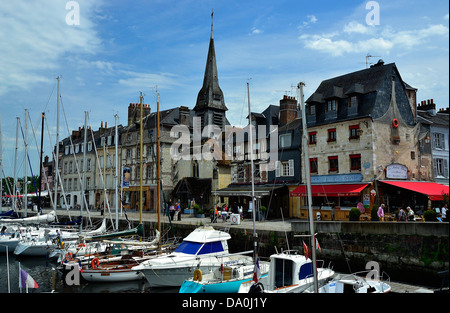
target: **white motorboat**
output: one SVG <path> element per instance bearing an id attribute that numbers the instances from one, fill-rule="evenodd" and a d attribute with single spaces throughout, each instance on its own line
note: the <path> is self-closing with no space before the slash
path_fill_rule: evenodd
<path id="1" fill-rule="evenodd" d="M 390 279 L 384 272 L 382 278 L 376 274 L 378 272 L 373 273 L 368 271 L 364 271 L 362 272 L 355 273 L 349 274 L 340 274 L 336 275 L 333 279 L 325 284 L 319 288 L 319 293 L 344 293 L 348 294 L 357 293 L 389 293 L 392 289 L 389 283 Z M 308 293 L 311 290 L 307 290 Z"/>
<path id="2" fill-rule="evenodd" d="M 314 284 L 313 265 L 311 259 L 305 257 L 304 255 L 298 254 L 296 250 L 288 250 L 270 256 L 270 267 L 268 275 L 266 277 L 262 277 L 259 282 L 255 284 L 253 281 L 242 283 L 239 289 L 239 293 L 257 292 L 272 293 L 302 293 Z M 335 273 L 331 268 L 321 266 L 317 268 L 317 278 L 320 283 L 331 279 Z"/>
<path id="3" fill-rule="evenodd" d="M 200 270 L 206 273 L 218 268 L 225 262 L 232 261 L 247 260 L 251 263 L 251 257 L 245 256 L 238 254 L 229 254 L 227 241 L 232 238 L 228 233 L 217 230 L 209 226 L 197 228 L 187 236 L 174 252 L 167 255 L 148 260 L 143 262 L 137 266 L 133 267 L 133 270 L 142 272 L 151 287 L 180 287 L 185 280 L 193 276 L 195 270 Z"/>

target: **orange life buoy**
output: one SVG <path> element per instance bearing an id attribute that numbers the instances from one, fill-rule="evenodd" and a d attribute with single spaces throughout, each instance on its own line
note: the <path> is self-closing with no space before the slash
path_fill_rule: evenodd
<path id="1" fill-rule="evenodd" d="M 399 121 L 397 119 L 393 119 L 392 124 L 394 128 L 397 128 L 399 125 Z"/>
<path id="2" fill-rule="evenodd" d="M 84 243 L 80 243 L 78 246 L 78 248 L 85 247 L 85 244 Z"/>
<path id="3" fill-rule="evenodd" d="M 65 258 L 66 261 L 68 261 L 72 259 L 73 258 L 73 254 L 71 252 L 67 252 L 69 253 L 66 253 Z"/>
<path id="4" fill-rule="evenodd" d="M 98 258 L 94 258 L 91 262 L 91 265 L 93 269 L 99 265 L 99 260 Z"/>

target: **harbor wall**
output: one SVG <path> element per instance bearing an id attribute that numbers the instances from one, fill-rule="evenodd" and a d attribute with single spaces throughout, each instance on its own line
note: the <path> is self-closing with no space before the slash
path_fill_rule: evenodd
<path id="1" fill-rule="evenodd" d="M 438 273 L 449 269 L 449 223 L 435 222 L 334 222 L 320 221 L 315 223 L 315 230 L 321 250 L 318 254 L 318 258 L 331 260 L 344 270 L 350 266 L 352 271 L 364 270 L 367 263 L 373 260 L 379 264 L 381 272 L 386 272 L 392 279 L 416 283 L 425 283 L 440 286 L 441 278 Z M 309 234 L 309 223 L 301 221 L 291 223 L 293 234 Z"/>

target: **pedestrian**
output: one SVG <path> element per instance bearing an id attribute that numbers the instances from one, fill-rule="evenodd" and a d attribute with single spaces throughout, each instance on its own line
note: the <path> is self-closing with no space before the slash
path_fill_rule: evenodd
<path id="1" fill-rule="evenodd" d="M 398 221 L 406 221 L 406 214 L 404 210 L 402 209 L 404 208 L 400 208 L 398 215 Z"/>
<path id="2" fill-rule="evenodd" d="M 448 208 L 447 209 L 447 204 L 444 204 L 444 205 L 441 210 L 441 217 L 444 222 L 448 222 L 446 215 Z"/>
<path id="3" fill-rule="evenodd" d="M 408 221 L 414 221 L 414 212 L 408 205 L 407 209 L 408 213 Z"/>
<path id="4" fill-rule="evenodd" d="M 174 219 L 175 212 L 175 208 L 170 199 L 169 202 L 169 211 L 171 220 L 173 221 Z"/>
<path id="5" fill-rule="evenodd" d="M 384 209 L 385 205 L 383 204 L 382 203 L 378 209 L 377 214 L 378 218 L 380 221 L 384 221 Z"/>

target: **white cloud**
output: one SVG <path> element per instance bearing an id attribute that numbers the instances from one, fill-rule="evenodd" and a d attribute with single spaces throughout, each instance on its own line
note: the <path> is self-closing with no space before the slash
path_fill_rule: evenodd
<path id="1" fill-rule="evenodd" d="M 304 44 L 307 48 L 323 52 L 331 55 L 335 57 L 350 53 L 366 53 L 369 51 L 382 51 L 388 55 L 392 49 L 398 49 L 404 52 L 411 49 L 414 49 L 423 44 L 432 37 L 437 36 L 444 36 L 448 38 L 449 28 L 441 24 L 437 25 L 431 25 L 422 29 L 414 30 L 395 31 L 387 25 L 379 31 L 379 35 L 374 34 L 372 38 L 357 36 L 370 34 L 374 28 L 369 28 L 356 22 L 350 22 L 344 26 L 342 32 L 335 32 L 331 34 L 314 35 L 304 34 L 298 37 Z M 344 38 L 344 33 L 348 36 Z M 353 35 L 349 39 L 348 35 Z"/>
<path id="2" fill-rule="evenodd" d="M 66 20 L 66 15 L 71 12 L 65 8 L 66 2 L 57 2 L 50 0 L 40 1 L 0 1 L 0 43 L 0 78 L 0 95 L 10 88 L 25 88 L 38 83 L 50 81 L 54 79 L 47 76 L 49 71 L 56 73 L 65 55 L 69 53 L 74 54 L 94 54 L 100 49 L 101 41 L 96 35 L 95 26 L 90 19 L 90 14 L 95 6 L 89 1 L 82 0 L 78 1 L 80 8 L 80 25 L 67 25 Z"/>
<path id="3" fill-rule="evenodd" d="M 344 26 L 343 31 L 346 33 L 354 33 L 365 34 L 369 33 L 369 29 L 368 27 L 354 21 L 352 21 L 350 22 Z"/>

